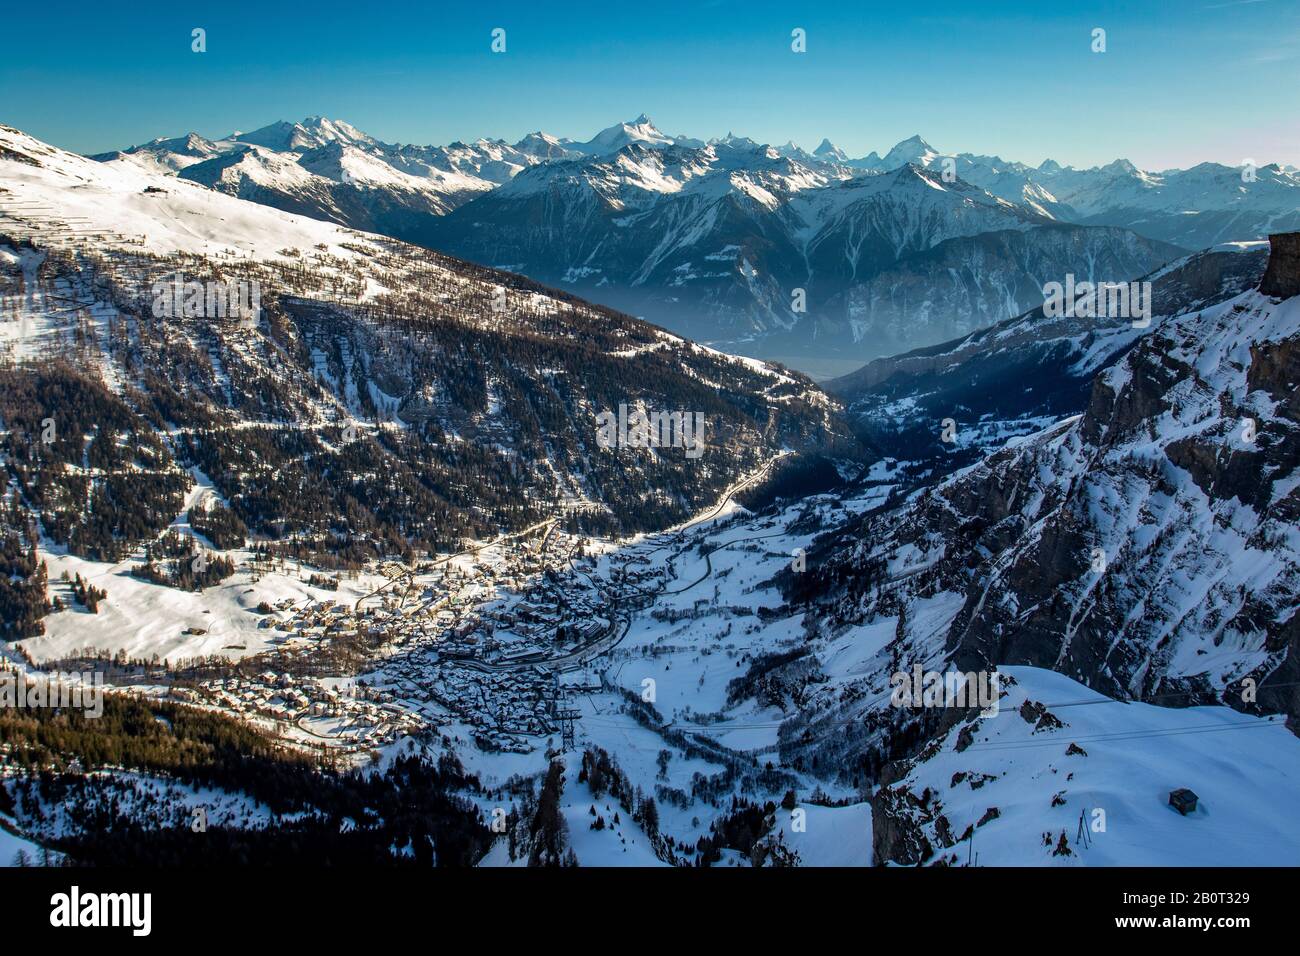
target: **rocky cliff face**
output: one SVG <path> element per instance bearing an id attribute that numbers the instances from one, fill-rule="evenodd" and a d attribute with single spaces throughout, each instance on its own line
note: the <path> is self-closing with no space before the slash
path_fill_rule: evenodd
<path id="1" fill-rule="evenodd" d="M 968 671 L 1022 664 L 1057 672 L 1115 699 L 1148 701 L 1171 707 L 1217 702 L 1248 713 L 1300 714 L 1296 690 L 1300 592 L 1300 413 L 1296 391 L 1300 344 L 1300 295 L 1278 302 L 1252 289 L 1218 304 L 1155 324 L 1123 358 L 1095 377 L 1084 412 L 1005 447 L 891 510 L 868 515 L 848 533 L 828 536 L 808 558 L 809 571 L 792 589 L 797 599 L 811 601 L 823 626 L 893 634 L 861 669 L 860 692 L 812 702 L 859 728 L 855 739 L 808 743 L 815 756 L 866 754 L 868 763 L 898 758 L 900 745 L 919 750 L 934 738 L 932 726 L 916 728 L 914 715 L 888 706 L 890 674 L 915 667 Z"/>
<path id="2" fill-rule="evenodd" d="M 1270 257 L 1267 271 L 1259 290 L 1266 295 L 1287 298 L 1300 294 L 1300 232 L 1270 234 Z"/>

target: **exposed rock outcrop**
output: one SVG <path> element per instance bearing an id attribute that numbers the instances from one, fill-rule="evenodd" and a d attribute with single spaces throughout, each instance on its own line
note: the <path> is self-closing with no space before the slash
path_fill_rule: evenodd
<path id="1" fill-rule="evenodd" d="M 1287 298 L 1300 294 L 1300 232 L 1270 234 L 1270 255 L 1266 272 L 1259 289 L 1263 294 L 1282 298 Z"/>
<path id="2" fill-rule="evenodd" d="M 1116 699 L 1156 701 L 1167 707 L 1219 703 L 1253 713 L 1300 714 L 1300 697 L 1291 687 L 1300 672 L 1300 536 L 1295 531 L 1300 508 L 1300 298 L 1278 303 L 1254 289 L 1154 324 L 1129 353 L 1096 377 L 1084 414 L 1013 443 L 892 510 L 870 514 L 851 533 L 822 542 L 806 590 L 815 595 L 825 626 L 897 624 L 874 672 L 864 672 L 861 700 L 869 702 L 888 685 L 889 674 L 917 663 L 967 672 L 1019 664 L 1051 669 Z M 912 716 L 881 713 L 863 705 L 857 745 L 874 754 L 905 738 L 918 753 L 934 738 L 912 734 Z M 846 711 L 843 697 L 826 705 Z"/>

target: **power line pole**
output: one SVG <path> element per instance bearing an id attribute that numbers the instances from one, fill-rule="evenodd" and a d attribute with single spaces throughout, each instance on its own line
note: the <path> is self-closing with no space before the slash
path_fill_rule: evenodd
<path id="1" fill-rule="evenodd" d="M 568 752 L 576 749 L 574 721 L 581 717 L 581 712 L 574 708 L 567 706 L 567 701 L 563 694 L 558 689 L 558 674 L 557 677 L 556 716 L 560 723 L 561 731 L 561 744 L 562 752 Z"/>

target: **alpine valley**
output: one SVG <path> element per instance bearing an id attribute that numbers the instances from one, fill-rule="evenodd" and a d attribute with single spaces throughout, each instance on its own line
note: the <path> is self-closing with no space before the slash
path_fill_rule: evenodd
<path id="1" fill-rule="evenodd" d="M 1290 166 L 1143 171 L 1124 161 L 1088 170 L 936 151 L 917 137 L 857 160 L 836 149 L 663 135 L 644 115 L 579 142 L 543 134 L 430 148 L 384 143 L 341 121 L 314 118 L 209 140 L 194 133 L 87 158 L 0 125 L 0 696 L 0 858 L 81 864 L 418 866 L 1291 865 L 1300 855 L 1300 343 L 1300 175 Z M 1150 315 L 1059 314 L 1043 302 L 1045 282 L 1149 282 Z M 101 707 L 43 706 L 72 688 Z M 967 676 L 993 691 L 982 702 L 964 693 Z"/>

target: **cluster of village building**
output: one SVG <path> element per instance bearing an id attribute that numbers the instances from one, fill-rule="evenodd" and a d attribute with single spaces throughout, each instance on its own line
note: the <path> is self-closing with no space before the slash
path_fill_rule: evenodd
<path id="1" fill-rule="evenodd" d="M 294 675 L 273 664 L 257 675 L 218 678 L 174 690 L 175 696 L 294 726 L 303 735 L 345 747 L 378 747 L 424 729 L 455 724 L 466 726 L 479 746 L 487 751 L 531 752 L 558 732 L 565 694 L 558 672 L 578 669 L 619 636 L 619 614 L 644 606 L 663 585 L 663 570 L 643 558 L 621 559 L 605 577 L 597 577 L 597 560 L 585 554 L 586 541 L 552 531 L 544 540 L 551 549 L 515 542 L 494 545 L 490 554 L 420 572 L 392 562 L 381 567 L 389 583 L 358 600 L 283 601 L 259 607 L 259 628 L 271 630 L 269 661 L 299 662 L 324 659 L 343 644 L 368 652 L 366 668 L 353 679 Z"/>
<path id="2" fill-rule="evenodd" d="M 303 734 L 351 747 L 380 747 L 421 731 L 428 725 L 419 713 L 403 706 L 389 693 L 361 682 L 344 682 L 339 686 L 312 678 L 296 678 L 291 674 L 269 670 L 252 677 L 224 677 L 202 682 L 195 688 L 174 688 L 171 695 L 179 699 L 212 705 L 245 717 L 259 717 L 296 726 Z M 322 729 L 315 729 L 318 721 Z"/>

